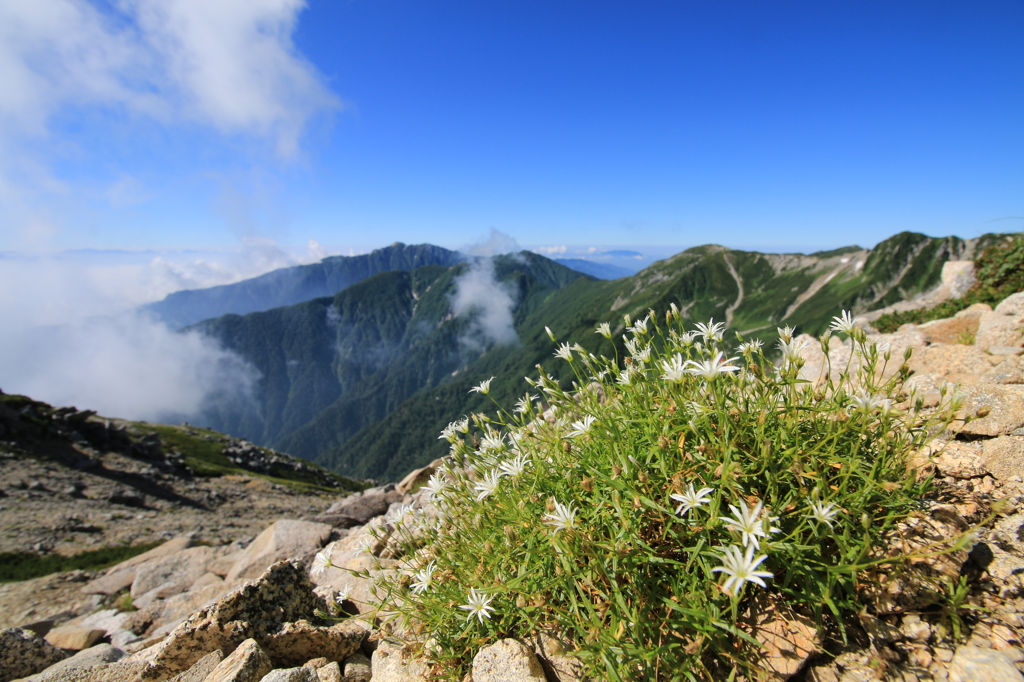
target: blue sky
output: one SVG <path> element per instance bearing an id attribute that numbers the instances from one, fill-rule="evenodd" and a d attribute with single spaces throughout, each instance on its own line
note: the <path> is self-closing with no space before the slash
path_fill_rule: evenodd
<path id="1" fill-rule="evenodd" d="M 225 281 L 283 264 L 369 249 L 396 241 L 463 247 L 498 229 L 531 249 L 628 248 L 659 255 L 708 242 L 758 250 L 805 251 L 857 243 L 867 247 L 901 230 L 968 237 L 1024 227 L 1024 20 L 1023 2 L 686 1 L 626 3 L 576 0 L 508 3 L 335 0 L 38 0 L 0 4 L 0 272 L 0 283 L 25 274 L 17 265 L 42 254 L 82 249 L 71 260 L 98 287 L 151 299 L 176 288 Z"/>

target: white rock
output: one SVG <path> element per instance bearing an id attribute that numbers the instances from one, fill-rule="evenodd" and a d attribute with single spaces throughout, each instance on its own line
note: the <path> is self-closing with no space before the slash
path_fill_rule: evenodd
<path id="1" fill-rule="evenodd" d="M 542 666 L 530 648 L 515 639 L 503 639 L 480 650 L 474 658 L 472 672 L 473 682 L 545 682 L 546 678 Z"/>

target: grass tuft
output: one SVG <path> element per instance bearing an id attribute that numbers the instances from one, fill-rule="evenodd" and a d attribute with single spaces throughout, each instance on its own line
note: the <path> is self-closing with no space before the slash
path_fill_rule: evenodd
<path id="1" fill-rule="evenodd" d="M 575 379 L 570 390 L 542 370 L 512 413 L 475 414 L 443 431 L 451 447 L 450 463 L 424 487 L 433 504 L 426 512 L 407 511 L 397 522 L 389 546 L 400 540 L 403 562 L 395 572 L 374 572 L 382 598 L 377 612 L 394 634 L 418 641 L 442 678 L 461 680 L 480 648 L 508 636 L 531 642 L 543 631 L 556 631 L 576 648 L 577 659 L 594 679 L 706 680 L 756 676 L 761 648 L 744 624 L 759 597 L 813 620 L 822 629 L 842 632 L 842 622 L 859 611 L 858 582 L 874 564 L 900 562 L 883 544 L 887 534 L 919 504 L 930 484 L 907 469 L 906 456 L 951 419 L 958 397 L 950 394 L 936 417 L 924 417 L 902 391 L 908 368 L 882 373 L 889 357 L 844 317 L 834 319 L 833 330 L 846 334 L 863 361 L 818 387 L 799 378 L 799 351 L 787 330 L 780 330 L 783 365 L 772 365 L 756 342 L 731 349 L 720 324 L 707 323 L 687 331 L 675 306 L 663 318 L 625 319 L 627 357 L 596 356 L 577 345 L 559 344 L 554 354 L 569 364 Z M 489 380 L 473 390 L 489 394 Z"/>
<path id="2" fill-rule="evenodd" d="M 59 572 L 82 570 L 94 571 L 112 566 L 151 549 L 162 543 L 157 542 L 131 546 L 111 547 L 83 552 L 69 556 L 54 554 L 41 555 L 29 552 L 12 552 L 0 553 L 0 583 L 28 580 Z"/>

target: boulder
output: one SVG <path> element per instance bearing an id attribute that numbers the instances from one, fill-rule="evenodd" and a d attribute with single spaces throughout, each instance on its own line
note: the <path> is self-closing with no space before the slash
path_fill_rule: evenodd
<path id="1" fill-rule="evenodd" d="M 397 644 L 386 641 L 381 641 L 371 657 L 372 677 L 373 682 L 426 682 L 430 679 L 429 672 L 431 667 L 426 661 Z"/>
<path id="2" fill-rule="evenodd" d="M 285 623 L 278 632 L 271 634 L 260 640 L 264 649 L 277 667 L 297 666 L 317 656 L 322 656 L 334 661 L 343 661 L 358 651 L 363 641 L 369 633 L 360 623 L 346 621 L 327 627 L 313 625 L 303 619 L 296 622 Z"/>
<path id="3" fill-rule="evenodd" d="M 517 640 L 506 638 L 481 649 L 474 658 L 472 669 L 473 682 L 546 682 L 543 668 L 534 653 L 525 645 Z"/>
<path id="4" fill-rule="evenodd" d="M 1023 682 L 1024 678 L 1009 658 L 999 651 L 971 646 L 959 646 L 955 653 L 949 669 L 949 682 L 976 682 L 980 680 L 987 682 Z"/>
<path id="5" fill-rule="evenodd" d="M 245 640 L 263 641 L 281 630 L 282 624 L 312 617 L 316 611 L 325 609 L 325 603 L 313 593 L 313 587 L 303 566 L 296 561 L 284 561 L 271 566 L 259 580 L 252 581 L 192 615 L 174 629 L 153 651 L 150 666 L 144 675 L 145 679 L 159 682 L 187 669 L 203 656 L 215 650 L 229 652 Z"/>
<path id="6" fill-rule="evenodd" d="M 338 662 L 332 662 L 317 669 L 317 675 L 320 682 L 348 682 L 344 680 L 340 666 Z"/>
<path id="7" fill-rule="evenodd" d="M 345 661 L 344 670 L 344 682 L 369 682 L 372 674 L 371 660 L 361 653 L 355 653 Z"/>
<path id="8" fill-rule="evenodd" d="M 72 626 L 60 626 L 49 631 L 44 639 L 58 648 L 79 651 L 88 649 L 100 641 L 107 633 L 104 629 L 94 628 L 86 626 Z"/>
<path id="9" fill-rule="evenodd" d="M 286 559 L 305 556 L 323 547 L 330 537 L 332 530 L 330 525 L 294 520 L 279 520 L 262 532 L 245 550 L 225 577 L 228 581 L 253 578 L 257 577 L 272 564 Z"/>
<path id="10" fill-rule="evenodd" d="M 1018 300 L 1011 296 L 1004 300 L 993 312 L 984 314 L 979 319 L 979 326 L 976 336 L 976 344 L 984 348 L 991 346 L 1019 346 L 1022 338 L 1021 324 L 1024 313 L 1018 312 L 1019 306 Z"/>
<path id="11" fill-rule="evenodd" d="M 982 384 L 962 385 L 961 390 L 965 396 L 964 413 L 977 416 L 980 409 L 985 416 L 968 422 L 962 429 L 962 433 L 969 435 L 994 437 L 1009 434 L 1024 425 L 1024 386 Z"/>
<path id="12" fill-rule="evenodd" d="M 56 663 L 45 670 L 29 679 L 33 682 L 64 682 L 84 677 L 83 671 L 91 671 L 98 668 L 104 668 L 104 673 L 109 666 L 125 657 L 126 652 L 109 644 L 100 644 L 87 649 L 83 650 L 70 657 Z"/>
<path id="13" fill-rule="evenodd" d="M 198 546 L 185 549 L 175 553 L 161 556 L 139 564 L 136 568 L 136 574 L 129 592 L 134 599 L 159 588 L 159 597 L 164 598 L 182 592 L 207 572 L 206 567 L 216 559 L 216 549 L 204 546 Z"/>
<path id="14" fill-rule="evenodd" d="M 179 674 L 172 678 L 169 682 L 203 682 L 216 668 L 220 664 L 224 657 L 220 650 L 215 650 L 200 659 L 186 671 Z"/>
<path id="15" fill-rule="evenodd" d="M 192 546 L 193 538 L 186 536 L 181 536 L 173 539 L 154 548 L 109 568 L 104 575 L 83 586 L 82 591 L 87 594 L 115 594 L 132 585 L 135 578 L 135 570 L 137 566 L 153 559 L 177 553 Z"/>
<path id="16" fill-rule="evenodd" d="M 430 478 L 443 463 L 444 459 L 437 459 L 426 466 L 412 471 L 403 478 L 396 486 L 396 491 L 404 495 L 414 493 L 427 483 Z"/>
<path id="17" fill-rule="evenodd" d="M 319 682 L 319 678 L 315 670 L 307 667 L 294 667 L 290 668 L 275 669 L 263 677 L 261 682 Z"/>
<path id="18" fill-rule="evenodd" d="M 1015 317 L 1024 317 L 1024 292 L 1018 292 L 1007 297 L 996 306 L 995 312 L 1001 315 Z"/>
<path id="19" fill-rule="evenodd" d="M 205 682 L 258 682 L 273 669 L 269 658 L 254 639 L 246 639 L 239 644 L 232 653 L 221 661 L 205 679 Z"/>
<path id="20" fill-rule="evenodd" d="M 982 462 L 985 468 L 997 478 L 1005 481 L 1014 476 L 1024 477 L 1024 438 L 1016 436 L 1000 436 L 993 439 L 986 440 L 983 445 Z"/>
<path id="21" fill-rule="evenodd" d="M 317 586 L 317 593 L 323 595 L 325 599 L 332 600 L 337 593 L 347 591 L 349 595 L 348 599 L 360 613 L 372 610 L 370 604 L 376 597 L 374 581 L 384 575 L 395 571 L 398 563 L 395 559 L 379 559 L 371 553 L 359 550 L 359 545 L 368 537 L 366 528 L 360 528 L 341 540 L 332 544 L 328 551 L 334 568 L 328 568 L 316 575 L 311 575 L 311 579 Z M 369 579 L 353 575 L 351 571 L 369 571 Z M 384 542 L 377 544 L 378 551 L 383 548 Z"/>
<path id="22" fill-rule="evenodd" d="M 556 680 L 560 682 L 580 682 L 585 680 L 583 663 L 573 654 L 574 646 L 555 631 L 543 631 L 538 635 L 535 645 L 535 651 L 549 679 Z"/>
<path id="23" fill-rule="evenodd" d="M 37 673 L 66 658 L 67 654 L 34 633 L 20 628 L 10 628 L 0 632 L 0 682 L 5 682 Z"/>
<path id="24" fill-rule="evenodd" d="M 364 524 L 376 517 L 385 514 L 392 503 L 401 501 L 405 495 L 395 490 L 389 490 L 385 488 L 375 488 L 351 495 L 331 505 L 326 513 L 343 515 L 356 520 L 359 525 Z"/>

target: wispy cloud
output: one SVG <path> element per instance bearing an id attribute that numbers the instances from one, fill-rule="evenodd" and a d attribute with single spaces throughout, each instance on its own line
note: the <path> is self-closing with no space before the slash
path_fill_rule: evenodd
<path id="1" fill-rule="evenodd" d="M 491 227 L 488 239 L 462 248 L 462 252 L 470 256 L 469 267 L 455 282 L 455 289 L 451 302 L 452 313 L 469 321 L 467 330 L 460 339 L 463 344 L 474 349 L 482 349 L 492 344 L 502 345 L 518 342 L 518 336 L 515 330 L 513 313 L 517 302 L 515 292 L 506 284 L 497 279 L 493 258 L 498 255 L 519 253 L 520 247 L 514 238 Z"/>
<path id="2" fill-rule="evenodd" d="M 52 118 L 68 107 L 119 110 L 128 115 L 149 117 L 164 123 L 194 122 L 227 133 L 272 137 L 281 156 L 295 155 L 303 129 L 314 115 L 341 108 L 340 100 L 330 92 L 313 66 L 299 55 L 290 40 L 304 2 L 296 0 L 131 0 L 99 6 L 84 0 L 37 0 L 0 3 L 0 115 L 8 134 L 46 136 Z"/>

